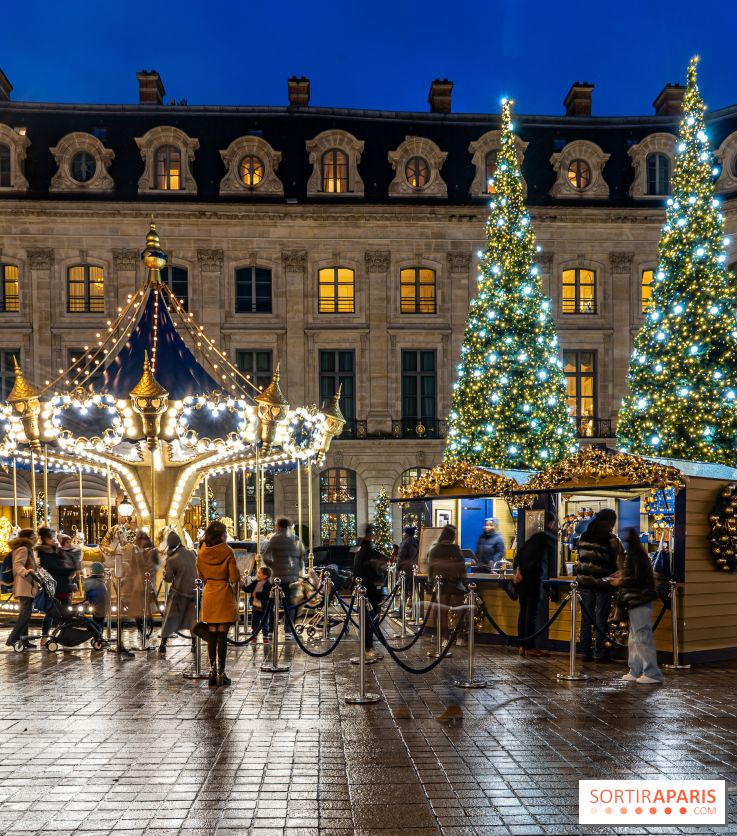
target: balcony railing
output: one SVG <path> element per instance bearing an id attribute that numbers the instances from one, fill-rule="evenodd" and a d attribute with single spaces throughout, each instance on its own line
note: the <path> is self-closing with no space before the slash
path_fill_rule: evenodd
<path id="1" fill-rule="evenodd" d="M 367 438 L 367 421 L 358 419 L 347 419 L 341 435 L 336 438 L 336 440 L 348 440 L 363 439 Z"/>
<path id="2" fill-rule="evenodd" d="M 593 314 L 597 314 L 597 304 L 595 300 L 562 300 L 562 314 L 580 314 L 584 315 Z"/>
<path id="3" fill-rule="evenodd" d="M 610 438 L 614 437 L 611 419 L 605 419 L 589 417 L 578 417 L 574 419 L 577 433 L 579 438 Z"/>
<path id="4" fill-rule="evenodd" d="M 416 418 L 405 418 L 400 421 L 392 421 L 392 437 L 397 438 L 434 439 L 440 439 L 445 438 L 447 429 L 447 422 L 443 420 L 426 418 L 422 419 Z"/>

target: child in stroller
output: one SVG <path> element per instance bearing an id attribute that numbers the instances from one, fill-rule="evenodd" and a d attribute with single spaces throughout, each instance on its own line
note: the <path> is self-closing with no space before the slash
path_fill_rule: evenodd
<path id="1" fill-rule="evenodd" d="M 314 569 L 309 575 L 292 585 L 293 599 L 299 608 L 293 617 L 295 624 L 295 631 L 301 635 L 306 635 L 308 639 L 314 639 L 322 630 L 324 618 L 324 599 L 320 576 Z M 341 623 L 341 618 L 329 616 L 329 628 Z M 331 571 L 331 578 L 335 585 L 335 579 Z M 333 567 L 325 567 L 329 570 Z"/>

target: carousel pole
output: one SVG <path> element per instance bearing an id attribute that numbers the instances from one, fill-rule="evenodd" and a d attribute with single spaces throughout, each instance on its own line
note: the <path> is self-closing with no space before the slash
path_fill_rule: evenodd
<path id="1" fill-rule="evenodd" d="M 313 461 L 310 459 L 308 469 L 308 508 L 309 530 L 308 566 L 308 573 L 312 572 L 314 564 L 313 544 L 314 540 L 313 517 L 313 498 L 312 477 Z"/>
<path id="2" fill-rule="evenodd" d="M 261 529 L 260 488 L 260 445 L 256 444 L 256 451 L 255 480 L 256 521 L 256 555 L 254 568 L 257 570 L 261 565 L 261 557 L 260 534 Z"/>
<path id="3" fill-rule="evenodd" d="M 247 518 L 247 472 L 245 466 L 242 469 L 242 484 L 243 500 L 242 504 L 243 524 L 241 531 L 242 531 L 242 540 L 244 541 L 248 540 Z"/>
<path id="4" fill-rule="evenodd" d="M 156 452 L 157 448 L 151 450 L 151 526 L 150 524 L 151 531 L 150 535 L 151 541 L 155 543 L 155 530 L 156 508 Z"/>
<path id="5" fill-rule="evenodd" d="M 110 465 L 107 463 L 107 508 L 108 506 L 107 515 L 107 530 L 110 531 L 112 527 L 112 502 L 111 479 Z"/>
<path id="6" fill-rule="evenodd" d="M 82 468 L 80 467 L 78 472 L 79 478 L 79 492 L 80 514 L 80 531 L 82 539 L 82 543 L 86 542 L 84 518 L 84 506 L 83 483 L 83 477 Z"/>
<path id="7" fill-rule="evenodd" d="M 232 494 L 233 516 L 233 533 L 234 539 L 237 539 L 238 533 L 237 493 L 237 471 L 235 465 L 232 472 Z"/>
<path id="8" fill-rule="evenodd" d="M 17 484 L 17 460 L 15 456 L 13 458 L 13 505 L 14 525 L 17 529 L 18 523 L 18 507 Z"/>
<path id="9" fill-rule="evenodd" d="M 297 540 L 303 546 L 302 535 L 302 496 L 301 473 L 301 461 L 298 456 L 296 465 L 297 479 L 297 491 L 298 517 Z"/>
<path id="10" fill-rule="evenodd" d="M 203 502 L 200 506 L 204 508 L 204 528 L 206 529 L 209 524 L 209 481 L 207 473 L 204 477 L 203 492 Z"/>
<path id="11" fill-rule="evenodd" d="M 31 500 L 33 527 L 34 529 L 38 527 L 38 518 L 36 506 L 37 498 L 36 496 L 35 455 L 33 448 L 31 448 L 30 456 L 31 478 Z"/>
<path id="12" fill-rule="evenodd" d="M 48 445 L 44 444 L 43 472 L 43 483 L 44 505 L 44 525 L 50 525 L 51 517 L 49 504 L 48 483 Z"/>

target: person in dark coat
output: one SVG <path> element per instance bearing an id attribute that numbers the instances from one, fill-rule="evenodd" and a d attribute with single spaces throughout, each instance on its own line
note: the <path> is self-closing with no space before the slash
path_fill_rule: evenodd
<path id="1" fill-rule="evenodd" d="M 295 589 L 292 585 L 299 581 L 302 564 L 302 545 L 290 535 L 291 523 L 288 518 L 279 518 L 276 522 L 276 530 L 269 540 L 262 554 L 262 563 L 271 569 L 272 577 L 280 579 L 283 592 L 285 605 L 291 607 L 295 605 Z M 285 638 L 293 638 L 292 634 L 285 619 Z M 292 617 L 295 618 L 295 612 L 291 611 Z M 274 625 L 274 629 L 278 629 L 278 625 Z"/>
<path id="2" fill-rule="evenodd" d="M 627 549 L 620 561 L 621 568 L 610 578 L 610 583 L 618 589 L 618 602 L 620 607 L 628 612 L 629 621 L 628 662 L 629 671 L 621 679 L 640 684 L 662 684 L 663 676 L 658 666 L 656 650 L 652 627 L 652 603 L 657 597 L 654 574 L 649 556 L 642 546 L 638 533 L 634 528 L 628 528 L 626 536 Z"/>
<path id="3" fill-rule="evenodd" d="M 90 575 L 84 581 L 83 586 L 86 600 L 92 607 L 92 619 L 102 634 L 103 629 L 104 631 L 108 604 L 108 592 L 107 585 L 105 581 L 105 574 L 104 564 L 100 562 L 93 562 L 90 568 Z"/>
<path id="4" fill-rule="evenodd" d="M 609 657 L 605 644 L 605 640 L 612 599 L 613 589 L 606 579 L 616 572 L 622 552 L 621 542 L 614 532 L 616 521 L 616 513 L 610 509 L 602 509 L 593 518 L 580 538 L 578 552 L 577 578 L 581 592 L 582 609 L 581 626 L 581 649 L 585 661 L 607 662 Z M 596 625 L 595 647 L 593 657 L 591 650 L 592 623 Z"/>
<path id="5" fill-rule="evenodd" d="M 430 548 L 428 552 L 428 563 L 430 583 L 434 589 L 435 577 L 440 576 L 442 580 L 440 599 L 440 626 L 443 636 L 448 636 L 448 608 L 462 604 L 465 591 L 466 565 L 461 549 L 455 541 L 456 537 L 456 527 L 447 524 L 441 531 L 438 539 Z"/>
<path id="6" fill-rule="evenodd" d="M 28 628 L 32 612 L 33 600 L 38 588 L 31 576 L 37 571 L 37 565 L 34 552 L 37 541 L 36 532 L 32 529 L 21 529 L 16 538 L 10 541 L 9 545 L 12 551 L 13 585 L 13 596 L 18 603 L 18 616 L 11 632 L 6 641 L 6 645 L 11 647 L 17 642 L 21 641 L 24 650 L 37 647 L 28 638 Z"/>
<path id="7" fill-rule="evenodd" d="M 520 642 L 519 652 L 520 656 L 548 657 L 549 653 L 536 647 L 536 639 L 526 638 L 533 635 L 537 628 L 537 615 L 542 595 L 542 577 L 551 551 L 556 549 L 555 520 L 551 517 L 547 517 L 545 530 L 537 532 L 530 537 L 517 552 L 513 564 L 515 584 L 517 590 L 519 607 L 517 631 L 518 636 L 525 640 Z"/>
<path id="8" fill-rule="evenodd" d="M 171 530 L 167 536 L 167 556 L 164 568 L 164 581 L 170 584 L 166 609 L 161 631 L 160 653 L 165 653 L 168 638 L 176 632 L 183 630 L 191 631 L 196 621 L 196 613 L 194 584 L 197 576 L 196 569 L 196 555 L 194 551 L 185 548 L 179 535 Z M 192 637 L 192 650 L 196 649 L 196 638 Z"/>
<path id="9" fill-rule="evenodd" d="M 69 605 L 70 595 L 73 589 L 71 578 L 76 572 L 73 563 L 67 561 L 64 554 L 60 551 L 52 530 L 47 527 L 41 527 L 38 532 L 40 541 L 36 548 L 39 566 L 52 576 L 56 584 L 54 598 L 61 612 Z M 53 610 L 45 614 L 42 625 L 41 645 L 45 645 L 51 628 L 59 619 L 57 613 Z"/>
<path id="10" fill-rule="evenodd" d="M 497 529 L 496 522 L 492 517 L 485 521 L 483 532 L 478 538 L 475 555 L 477 564 L 476 569 L 482 571 L 491 571 L 500 567 L 506 553 L 506 546 L 503 538 Z"/>
<path id="11" fill-rule="evenodd" d="M 386 562 L 386 557 L 375 548 L 373 543 L 374 529 L 372 525 L 367 525 L 364 534 L 354 558 L 353 578 L 361 578 L 361 584 L 366 590 L 366 597 L 367 605 L 372 613 L 374 618 L 378 618 L 384 583 Z M 373 631 L 367 626 L 365 633 L 365 642 L 366 658 L 371 659 L 384 658 L 373 650 Z"/>
<path id="12" fill-rule="evenodd" d="M 407 526 L 404 530 L 404 535 L 398 551 L 397 560 L 397 579 L 400 571 L 405 571 L 405 597 L 409 596 L 411 592 L 413 569 L 418 563 L 419 545 L 419 541 L 416 535 L 416 528 L 413 526 Z"/>
<path id="13" fill-rule="evenodd" d="M 267 611 L 272 588 L 271 575 L 271 569 L 267 566 L 261 566 L 257 571 L 255 579 L 245 586 L 244 590 L 246 594 L 251 596 L 251 601 L 253 620 L 253 632 L 254 636 L 251 640 L 252 643 L 256 641 L 256 637 L 260 631 L 263 635 L 263 643 L 269 643 L 271 616 Z"/>

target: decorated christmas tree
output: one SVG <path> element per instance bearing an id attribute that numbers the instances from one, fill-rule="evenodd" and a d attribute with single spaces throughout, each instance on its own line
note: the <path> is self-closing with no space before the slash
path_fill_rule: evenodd
<path id="1" fill-rule="evenodd" d="M 577 450 L 574 429 L 568 414 L 565 382 L 550 301 L 543 296 L 540 273 L 534 262 L 536 247 L 533 229 L 524 201 L 522 180 L 511 119 L 511 101 L 502 101 L 501 140 L 486 232 L 488 246 L 479 266 L 478 294 L 471 302 L 452 401 L 445 459 L 498 467 L 539 470 Z"/>
<path id="2" fill-rule="evenodd" d="M 390 502 L 384 487 L 382 486 L 379 491 L 374 503 L 375 507 L 373 524 L 374 528 L 374 543 L 377 550 L 386 555 L 390 555 L 392 550 L 392 519 Z"/>
<path id="3" fill-rule="evenodd" d="M 617 437 L 620 448 L 637 453 L 732 464 L 737 460 L 737 284 L 726 268 L 724 219 L 714 195 L 713 181 L 718 173 L 704 122 L 705 107 L 696 83 L 697 58 L 690 61 L 672 183 L 673 195 L 668 199 L 651 302 L 643 327 L 636 337 L 628 374 L 629 393 L 620 410 Z"/>

